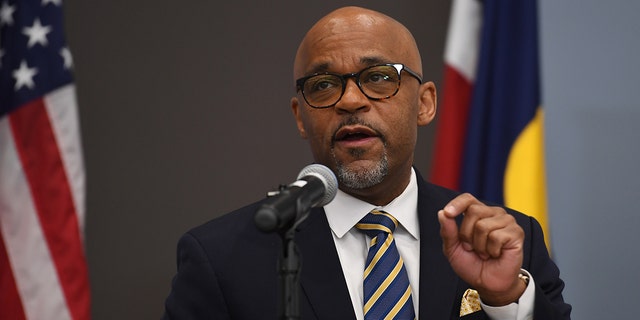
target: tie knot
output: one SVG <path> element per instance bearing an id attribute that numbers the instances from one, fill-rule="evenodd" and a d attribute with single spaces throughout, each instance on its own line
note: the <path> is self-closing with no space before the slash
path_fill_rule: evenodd
<path id="1" fill-rule="evenodd" d="M 393 233 L 399 222 L 390 214 L 386 212 L 379 210 L 373 210 L 357 223 L 356 227 L 364 232 L 368 235 L 373 238 L 381 232 L 389 233 Z"/>

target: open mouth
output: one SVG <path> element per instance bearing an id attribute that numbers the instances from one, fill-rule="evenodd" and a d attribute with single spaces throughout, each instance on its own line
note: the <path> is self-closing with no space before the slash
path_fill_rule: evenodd
<path id="1" fill-rule="evenodd" d="M 356 141 L 378 136 L 377 132 L 372 129 L 368 127 L 362 126 L 345 126 L 338 130 L 335 135 L 334 138 L 335 141 Z"/>

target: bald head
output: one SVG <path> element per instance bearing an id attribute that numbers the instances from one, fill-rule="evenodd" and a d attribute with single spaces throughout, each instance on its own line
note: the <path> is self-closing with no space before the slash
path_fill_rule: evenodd
<path id="1" fill-rule="evenodd" d="M 298 78 L 315 71 L 320 71 L 324 68 L 338 67 L 343 64 L 354 63 L 367 64 L 367 59 L 382 60 L 377 62 L 396 62 L 403 63 L 422 74 L 421 58 L 414 38 L 406 27 L 394 19 L 382 13 L 359 7 L 345 7 L 335 10 L 322 18 L 307 32 L 298 49 L 294 64 L 294 78 Z M 358 70 L 346 71 L 351 72 Z"/>

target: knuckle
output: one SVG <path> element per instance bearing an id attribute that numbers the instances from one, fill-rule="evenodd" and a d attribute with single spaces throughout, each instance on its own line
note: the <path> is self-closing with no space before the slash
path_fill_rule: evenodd
<path id="1" fill-rule="evenodd" d="M 461 197 L 466 201 L 470 201 L 475 200 L 475 197 L 471 194 L 467 192 L 466 192 L 461 195 Z"/>
<path id="2" fill-rule="evenodd" d="M 489 220 L 485 219 L 481 219 L 477 221 L 475 225 L 476 232 L 478 232 L 482 234 L 489 234 L 492 229 L 492 225 L 493 225 Z"/>
<path id="3" fill-rule="evenodd" d="M 494 244 L 502 242 L 500 241 L 505 238 L 505 235 L 508 239 L 508 234 L 504 234 L 500 232 L 490 232 L 487 237 L 490 243 L 494 243 Z"/>

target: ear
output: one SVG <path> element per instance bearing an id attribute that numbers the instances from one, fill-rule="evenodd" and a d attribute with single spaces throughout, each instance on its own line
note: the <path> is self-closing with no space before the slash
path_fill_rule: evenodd
<path id="1" fill-rule="evenodd" d="M 430 123 L 434 118 L 436 114 L 437 104 L 437 96 L 435 84 L 430 81 L 425 83 L 420 86 L 419 95 L 419 106 L 418 117 L 417 122 L 419 126 L 424 126 Z"/>
<path id="2" fill-rule="evenodd" d="M 291 106 L 294 116 L 296 120 L 298 130 L 300 135 L 303 139 L 307 139 L 307 136 L 302 119 L 302 118 L 299 101 L 297 97 L 293 97 L 291 100 Z"/>

